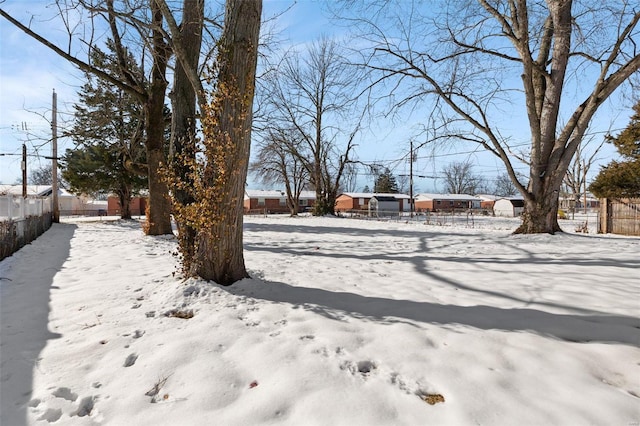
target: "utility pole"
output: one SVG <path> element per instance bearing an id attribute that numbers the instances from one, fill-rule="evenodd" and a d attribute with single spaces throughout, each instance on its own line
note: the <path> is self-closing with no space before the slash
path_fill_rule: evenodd
<path id="1" fill-rule="evenodd" d="M 584 168 L 583 179 L 584 190 L 583 197 L 584 211 L 585 215 L 586 215 L 588 211 L 587 208 L 587 169 L 586 167 Z"/>
<path id="2" fill-rule="evenodd" d="M 53 203 L 52 209 L 53 217 L 52 219 L 54 223 L 59 223 L 58 187 L 57 166 L 57 95 L 54 88 L 53 90 L 52 101 L 52 205 Z"/>
<path id="3" fill-rule="evenodd" d="M 413 163 L 414 159 L 413 146 L 413 140 L 410 140 L 410 180 L 409 184 L 410 196 L 410 218 L 414 218 L 414 209 L 413 188 Z"/>
<path id="4" fill-rule="evenodd" d="M 21 164 L 22 174 L 22 197 L 25 198 L 27 197 L 27 158 L 26 143 L 23 142 L 22 149 L 22 160 Z"/>

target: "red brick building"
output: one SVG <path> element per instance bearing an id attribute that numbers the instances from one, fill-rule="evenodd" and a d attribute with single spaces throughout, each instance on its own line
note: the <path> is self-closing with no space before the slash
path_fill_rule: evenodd
<path id="1" fill-rule="evenodd" d="M 392 198 L 398 201 L 398 206 L 397 211 L 401 212 L 410 210 L 409 196 L 404 194 L 374 193 L 343 193 L 337 197 L 336 202 L 335 211 L 339 212 L 362 211 L 369 211 L 369 204 L 372 198 L 376 196 L 386 198 L 384 199 Z"/>
<path id="2" fill-rule="evenodd" d="M 130 206 L 130 210 L 132 215 L 137 216 L 145 215 L 147 201 L 146 197 L 136 196 L 131 199 Z M 110 195 L 107 200 L 107 215 L 114 216 L 120 215 L 122 209 L 119 201 L 119 197 L 114 195 Z"/>
<path id="3" fill-rule="evenodd" d="M 464 194 L 431 194 L 426 193 L 422 194 L 418 194 L 415 199 L 415 210 L 418 212 L 425 211 L 429 211 L 433 212 L 438 211 L 452 211 L 457 210 L 480 209 L 482 200 L 475 196 Z"/>
<path id="4" fill-rule="evenodd" d="M 287 197 L 286 192 L 277 190 L 246 190 L 244 200 L 244 210 L 245 214 L 250 213 L 264 213 L 268 214 L 275 213 L 290 213 L 290 209 L 287 205 Z M 298 212 L 304 212 L 310 210 L 313 206 L 315 202 L 315 192 L 311 191 L 302 191 L 299 200 Z"/>

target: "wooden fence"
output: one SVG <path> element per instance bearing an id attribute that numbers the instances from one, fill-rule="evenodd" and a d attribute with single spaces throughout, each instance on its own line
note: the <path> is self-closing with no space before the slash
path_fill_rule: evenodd
<path id="1" fill-rule="evenodd" d="M 599 228 L 597 232 L 604 233 L 609 233 L 632 236 L 640 236 L 640 198 L 626 199 L 605 199 L 600 200 Z"/>

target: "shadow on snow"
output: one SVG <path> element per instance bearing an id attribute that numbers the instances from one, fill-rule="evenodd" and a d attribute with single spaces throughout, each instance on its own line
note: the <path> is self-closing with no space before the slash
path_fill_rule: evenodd
<path id="1" fill-rule="evenodd" d="M 29 250 L 20 250 L 0 263 L 0 358 L 1 362 L 0 391 L 0 424 L 16 426 L 27 424 L 27 404 L 31 398 L 34 368 L 37 368 L 41 352 L 49 340 L 60 338 L 59 334 L 51 333 L 48 328 L 50 293 L 54 277 L 68 258 L 70 251 L 70 243 L 77 226 L 66 224 L 53 224 L 51 228 L 28 246 Z"/>
<path id="2" fill-rule="evenodd" d="M 515 258 L 511 254 L 506 259 L 489 253 L 475 254 L 471 256 L 435 253 L 428 247 L 433 238 L 438 239 L 438 250 L 457 243 L 441 243 L 447 237 L 422 230 L 367 229 L 279 224 L 250 224 L 244 225 L 248 232 L 274 232 L 292 234 L 297 232 L 318 235 L 336 234 L 367 237 L 385 235 L 400 239 L 418 238 L 418 249 L 399 250 L 382 246 L 370 254 L 359 252 L 315 250 L 311 247 L 316 241 L 306 241 L 304 246 L 289 243 L 280 246 L 269 241 L 244 243 L 247 251 L 266 251 L 294 256 L 322 256 L 341 259 L 373 260 L 395 262 L 409 262 L 421 274 L 439 283 L 461 290 L 528 305 L 533 304 L 568 310 L 576 314 L 562 314 L 527 308 L 503 308 L 483 305 L 461 306 L 364 296 L 358 294 L 295 286 L 279 282 L 247 280 L 224 289 L 232 293 L 240 293 L 277 303 L 289 303 L 334 319 L 340 319 L 348 316 L 384 322 L 412 321 L 445 325 L 458 324 L 486 330 L 529 331 L 569 341 L 618 343 L 640 346 L 640 318 L 611 314 L 542 300 L 530 301 L 492 289 L 473 287 L 429 268 L 429 262 L 440 262 L 472 264 L 479 269 L 500 265 L 553 265 L 561 267 L 565 263 L 578 267 L 617 267 L 624 276 L 634 276 L 640 265 L 640 259 L 623 261 L 604 258 L 588 258 L 563 254 L 558 258 L 534 253 L 522 247 L 522 236 L 497 236 L 497 241 L 520 255 Z M 483 237 L 459 233 L 453 229 L 445 235 L 471 238 Z M 549 238 L 581 238 L 573 235 L 557 235 Z"/>

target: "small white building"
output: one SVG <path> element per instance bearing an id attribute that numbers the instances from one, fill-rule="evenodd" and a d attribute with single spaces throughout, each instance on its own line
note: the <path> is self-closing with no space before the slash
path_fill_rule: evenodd
<path id="1" fill-rule="evenodd" d="M 393 199 L 397 205 L 393 207 L 393 211 L 400 212 L 398 211 L 408 212 L 411 208 L 410 198 L 407 194 L 393 193 L 342 193 L 336 198 L 335 210 L 343 212 L 358 211 L 370 211 L 369 204 L 374 197 L 378 197 L 378 202 L 384 197 L 384 202 L 389 203 L 388 206 L 391 207 L 391 199 Z M 379 206 L 376 209 L 380 211 L 384 208 Z"/>
<path id="2" fill-rule="evenodd" d="M 376 194 L 369 200 L 368 207 L 369 215 L 378 217 L 381 216 L 386 216 L 397 215 L 400 211 L 400 204 L 398 200 L 395 196 L 391 195 L 382 195 Z"/>
<path id="3" fill-rule="evenodd" d="M 524 199 L 521 197 L 512 197 L 510 198 L 501 198 L 496 200 L 493 206 L 494 215 L 502 217 L 517 217 L 523 214 L 524 208 Z"/>

